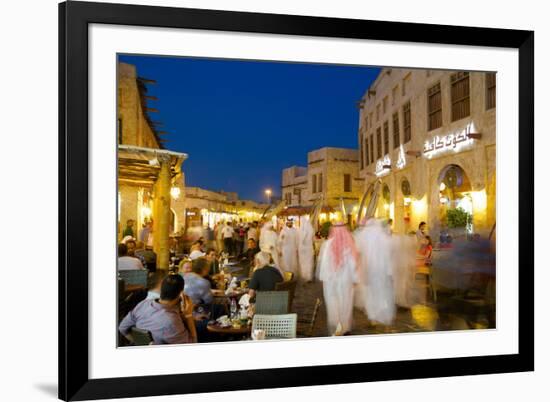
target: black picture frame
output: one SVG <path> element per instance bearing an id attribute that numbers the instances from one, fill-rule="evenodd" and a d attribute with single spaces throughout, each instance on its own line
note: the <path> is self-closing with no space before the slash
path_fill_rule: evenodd
<path id="1" fill-rule="evenodd" d="M 534 32 L 517 30 L 297 16 L 131 5 L 96 3 L 71 1 L 59 4 L 59 398 L 66 400 L 83 400 L 284 387 L 483 374 L 528 371 L 534 370 L 534 75 Z M 88 163 L 88 25 L 93 23 L 155 27 L 188 28 L 206 30 L 329 37 L 513 48 L 519 50 L 519 184 L 519 258 L 518 262 L 519 288 L 519 342 L 517 354 L 405 361 L 239 371 L 219 373 L 200 373 L 101 379 L 89 379 L 88 322 L 88 185 L 89 168 Z"/>

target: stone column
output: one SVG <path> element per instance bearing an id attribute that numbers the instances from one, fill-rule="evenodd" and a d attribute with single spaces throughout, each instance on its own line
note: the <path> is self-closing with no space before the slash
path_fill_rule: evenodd
<path id="1" fill-rule="evenodd" d="M 157 254 L 157 269 L 169 270 L 169 241 L 170 219 L 170 205 L 171 201 L 170 190 L 171 185 L 170 168 L 170 157 L 164 157 L 158 156 L 161 166 L 160 172 L 155 187 L 155 200 L 154 211 L 155 215 L 154 224 L 154 239 L 155 251 Z"/>

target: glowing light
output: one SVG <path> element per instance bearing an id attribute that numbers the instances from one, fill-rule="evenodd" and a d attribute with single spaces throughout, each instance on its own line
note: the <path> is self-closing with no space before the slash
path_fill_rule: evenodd
<path id="1" fill-rule="evenodd" d="M 322 220 L 326 220 L 327 218 L 327 214 L 325 213 L 321 213 L 320 215 L 320 219 Z"/>
<path id="2" fill-rule="evenodd" d="M 181 191 L 179 187 L 175 186 L 171 188 L 170 193 L 173 199 L 176 200 L 178 199 L 181 193 Z"/>
<path id="3" fill-rule="evenodd" d="M 387 212 L 388 211 L 390 207 L 389 204 L 384 204 L 384 208 Z"/>
<path id="4" fill-rule="evenodd" d="M 442 204 L 446 204 L 448 202 L 448 198 L 443 196 L 444 197 L 440 197 L 440 203 Z"/>
<path id="5" fill-rule="evenodd" d="M 442 181 L 439 187 L 439 190 L 442 191 L 444 191 L 446 187 L 445 183 L 443 182 Z"/>
<path id="6" fill-rule="evenodd" d="M 146 206 L 142 206 L 141 211 L 142 215 L 147 218 L 151 216 L 151 212 L 152 213 L 150 208 Z"/>
<path id="7" fill-rule="evenodd" d="M 474 191 L 470 192 L 471 198 L 472 196 L 473 206 L 474 210 L 478 211 L 482 211 L 486 210 L 487 206 L 487 196 L 485 190 L 480 190 L 482 191 Z"/>
<path id="8" fill-rule="evenodd" d="M 404 205 L 407 206 L 411 204 L 411 198 L 409 197 L 404 197 Z"/>
<path id="9" fill-rule="evenodd" d="M 426 214 L 427 208 L 426 196 L 419 200 L 413 200 L 412 203 L 412 208 L 414 212 L 415 215 L 419 216 L 423 216 Z"/>

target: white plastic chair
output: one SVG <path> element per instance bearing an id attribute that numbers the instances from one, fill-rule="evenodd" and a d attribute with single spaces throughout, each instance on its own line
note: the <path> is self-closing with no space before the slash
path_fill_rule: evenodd
<path id="1" fill-rule="evenodd" d="M 297 314 L 267 315 L 259 314 L 255 314 L 253 318 L 252 327 L 252 332 L 257 329 L 261 329 L 265 331 L 266 335 L 266 339 L 281 338 L 296 338 Z"/>

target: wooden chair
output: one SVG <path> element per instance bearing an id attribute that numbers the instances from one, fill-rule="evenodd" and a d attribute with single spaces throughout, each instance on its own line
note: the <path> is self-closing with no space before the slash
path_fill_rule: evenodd
<path id="1" fill-rule="evenodd" d="M 320 298 L 317 298 L 315 303 L 311 317 L 308 319 L 299 319 L 298 322 L 300 324 L 304 324 L 305 328 L 305 330 L 304 331 L 300 331 L 300 335 L 306 336 L 307 337 L 311 337 L 313 334 L 315 324 L 316 320 L 320 307 L 322 303 Z"/>
<path id="2" fill-rule="evenodd" d="M 135 346 L 145 346 L 149 345 L 153 343 L 153 339 L 151 333 L 148 331 L 134 327 L 131 328 L 131 333 L 134 343 Z"/>
<path id="3" fill-rule="evenodd" d="M 255 310 L 255 314 L 285 314 L 289 313 L 289 298 L 288 291 L 261 291 L 256 293 Z"/>
<path id="4" fill-rule="evenodd" d="M 275 285 L 275 290 L 278 291 L 288 291 L 288 307 L 289 311 L 291 310 L 296 288 L 297 282 L 297 281 L 294 277 L 293 279 L 286 281 L 280 282 Z"/>
<path id="5" fill-rule="evenodd" d="M 423 288 L 427 290 L 430 294 L 434 302 L 437 302 L 437 294 L 434 287 L 432 277 L 432 271 L 430 266 L 425 265 L 421 265 L 416 267 L 414 278 L 416 282 L 419 279 L 423 279 L 424 284 Z"/>
<path id="6" fill-rule="evenodd" d="M 252 332 L 257 329 L 263 329 L 266 333 L 266 339 L 283 338 L 296 338 L 297 314 L 269 315 L 255 314 L 253 318 L 252 327 Z"/>

